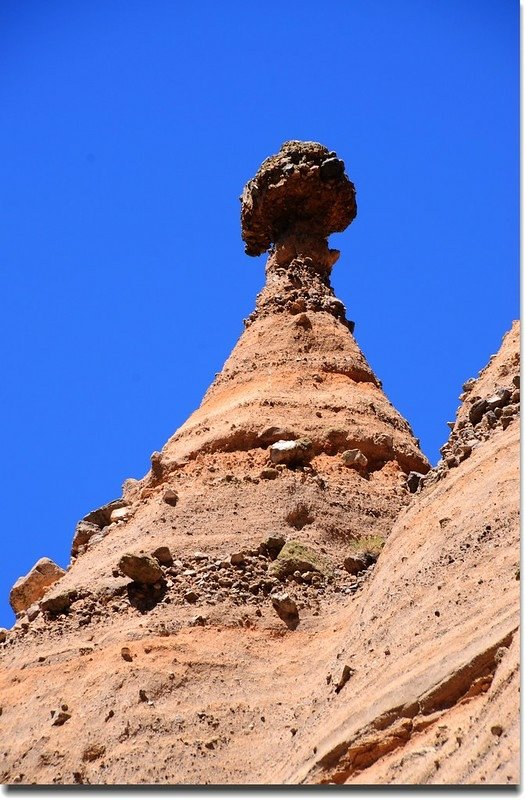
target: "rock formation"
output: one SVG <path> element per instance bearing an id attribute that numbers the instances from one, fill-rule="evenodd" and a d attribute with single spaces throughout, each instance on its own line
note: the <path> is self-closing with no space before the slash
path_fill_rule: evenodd
<path id="1" fill-rule="evenodd" d="M 477 381 L 469 381 L 440 464 L 432 471 L 405 419 L 392 407 L 353 337 L 353 326 L 330 286 L 330 270 L 338 255 L 326 242 L 331 232 L 343 230 L 356 215 L 355 190 L 336 154 L 315 143 L 289 142 L 264 163 L 242 194 L 242 233 L 249 256 L 270 250 L 264 287 L 239 342 L 198 408 L 152 460 L 151 470 L 141 481 L 126 480 L 122 497 L 81 519 L 73 536 L 71 562 L 64 575 L 15 607 L 18 622 L 0 636 L 0 721 L 4 745 L 0 773 L 3 783 L 481 783 L 518 781 L 517 657 L 519 614 L 518 482 L 519 364 L 517 325 Z"/>

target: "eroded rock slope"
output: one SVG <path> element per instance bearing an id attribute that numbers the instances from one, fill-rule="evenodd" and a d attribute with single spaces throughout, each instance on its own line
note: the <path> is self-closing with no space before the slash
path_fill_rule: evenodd
<path id="1" fill-rule="evenodd" d="M 123 497 L 85 516 L 74 533 L 70 566 L 53 574 L 53 584 L 16 582 L 17 624 L 0 636 L 1 776 L 3 783 L 428 783 L 517 782 L 518 472 L 519 357 L 516 325 L 501 351 L 466 394 L 440 465 L 431 471 L 407 423 L 391 405 L 355 341 L 343 306 L 334 296 L 328 275 L 338 253 L 328 248 L 327 235 L 348 225 L 355 215 L 355 191 L 336 155 L 316 143 L 291 142 L 265 163 L 243 194 L 243 236 L 252 255 L 271 245 L 266 284 L 236 348 L 195 413 L 152 460 L 152 469 L 143 480 L 125 482 Z"/>

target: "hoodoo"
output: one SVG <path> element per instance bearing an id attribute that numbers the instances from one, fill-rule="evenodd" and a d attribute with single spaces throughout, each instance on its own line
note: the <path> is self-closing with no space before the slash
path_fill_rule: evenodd
<path id="1" fill-rule="evenodd" d="M 330 283 L 330 270 L 339 253 L 327 246 L 330 232 L 343 230 L 356 215 L 355 189 L 344 171 L 344 163 L 319 143 L 285 142 L 278 155 L 267 159 L 244 190 L 241 200 L 242 234 L 250 255 L 271 249 L 266 268 L 266 282 L 245 331 L 200 406 L 154 458 L 152 472 L 129 496 L 141 496 L 170 481 L 182 486 L 196 470 L 211 480 L 216 498 L 205 510 L 192 510 L 191 525 L 201 547 L 215 539 L 232 547 L 256 547 L 261 537 L 281 527 L 301 530 L 301 537 L 334 553 L 366 536 L 384 539 L 394 516 L 408 499 L 405 483 L 409 471 L 427 473 L 429 465 L 405 420 L 391 405 L 353 337 L 342 302 L 336 298 Z M 280 451 L 283 455 L 274 480 L 266 462 L 276 462 Z M 220 479 L 224 467 L 231 477 L 228 484 Z M 273 511 L 261 517 L 260 502 Z M 354 463 L 344 454 L 356 452 Z M 302 441 L 302 450 L 292 443 Z"/>
<path id="2" fill-rule="evenodd" d="M 338 155 L 318 143 L 291 141 L 264 162 L 242 193 L 242 234 L 248 256 L 269 251 L 265 283 L 239 341 L 198 408 L 153 458 L 145 478 L 125 481 L 122 497 L 84 516 L 73 534 L 71 561 L 65 572 L 49 561 L 53 579 L 41 580 L 41 562 L 17 583 L 11 599 L 18 618 L 11 631 L 0 631 L 1 780 L 5 783 L 163 784 L 348 783 L 517 782 L 515 697 L 517 690 L 517 453 L 519 405 L 519 362 L 516 327 L 491 367 L 470 385 L 440 466 L 432 471 L 408 424 L 388 400 L 353 336 L 354 327 L 330 285 L 330 272 L 339 254 L 327 244 L 331 233 L 344 230 L 356 216 L 355 190 Z"/>

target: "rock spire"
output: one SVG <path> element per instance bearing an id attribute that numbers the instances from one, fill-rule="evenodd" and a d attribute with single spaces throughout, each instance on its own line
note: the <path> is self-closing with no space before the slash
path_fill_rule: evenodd
<path id="1" fill-rule="evenodd" d="M 270 250 L 266 268 L 266 286 L 258 297 L 255 311 L 246 322 L 250 324 L 257 316 L 278 311 L 293 313 L 308 311 L 327 311 L 346 324 L 344 305 L 335 297 L 330 281 L 330 271 L 340 255 L 338 250 L 329 248 L 327 239 L 331 233 L 344 231 L 355 217 L 357 212 L 354 186 L 345 173 L 345 164 L 335 153 L 318 143 L 292 140 L 284 143 L 277 154 L 266 159 L 253 178 L 246 185 L 241 196 L 241 227 L 246 253 L 253 257 Z"/>
<path id="2" fill-rule="evenodd" d="M 142 479 L 125 481 L 122 497 L 86 515 L 77 525 L 66 571 L 44 559 L 15 585 L 11 599 L 18 620 L 10 631 L 0 629 L 0 704 L 6 737 L 0 776 L 3 783 L 83 784 L 432 783 L 515 783 L 518 775 L 519 535 L 519 326 L 515 326 L 488 368 L 465 385 L 460 408 L 438 469 L 432 471 L 409 426 L 388 399 L 356 341 L 328 279 L 337 254 L 327 246 L 328 235 L 347 226 L 355 216 L 355 191 L 336 154 L 315 143 L 290 142 L 264 163 L 243 193 L 242 228 L 248 254 L 269 251 L 266 282 L 248 325 L 196 411 L 152 458 L 151 469 Z"/>

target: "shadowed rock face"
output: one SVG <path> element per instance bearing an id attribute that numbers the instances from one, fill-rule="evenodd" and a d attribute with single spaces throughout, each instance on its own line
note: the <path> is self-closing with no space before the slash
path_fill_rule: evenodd
<path id="1" fill-rule="evenodd" d="M 246 254 L 254 256 L 261 254 L 284 239 L 294 235 L 325 239 L 332 233 L 345 230 L 356 216 L 355 187 L 346 175 L 344 162 L 321 144 L 313 142 L 290 141 L 283 144 L 279 153 L 266 159 L 253 179 L 247 183 L 241 196 L 242 208 L 241 214 L 242 236 L 246 244 Z"/>

